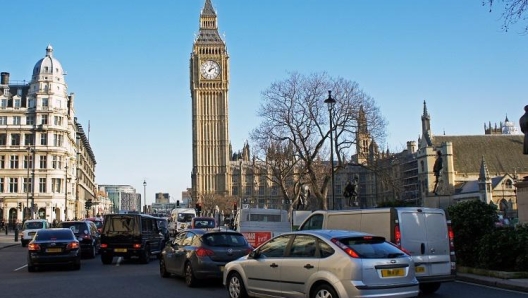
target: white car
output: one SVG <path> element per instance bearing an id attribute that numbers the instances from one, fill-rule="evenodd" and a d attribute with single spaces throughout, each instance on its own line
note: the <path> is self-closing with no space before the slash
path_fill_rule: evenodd
<path id="1" fill-rule="evenodd" d="M 24 222 L 20 236 L 21 242 L 21 244 L 24 248 L 33 238 L 33 237 L 38 230 L 42 229 L 46 229 L 50 228 L 48 223 L 47 220 L 41 219 L 35 219 L 31 220 L 27 220 Z"/>
<path id="2" fill-rule="evenodd" d="M 359 232 L 339 230 L 313 230 L 311 231 L 299 231 L 282 234 L 263 244 L 246 256 L 226 264 L 223 275 L 223 282 L 227 289 L 230 298 L 253 297 L 281 297 L 326 298 L 349 297 L 389 297 L 394 298 L 415 297 L 419 294 L 418 281 L 415 275 L 415 264 L 410 256 L 381 237 Z"/>

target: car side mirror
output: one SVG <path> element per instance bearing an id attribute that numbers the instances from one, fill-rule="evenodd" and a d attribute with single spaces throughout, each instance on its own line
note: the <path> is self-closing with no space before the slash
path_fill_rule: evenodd
<path id="1" fill-rule="evenodd" d="M 254 250 L 249 254 L 249 258 L 255 259 L 259 259 L 261 255 L 259 251 L 258 250 Z"/>

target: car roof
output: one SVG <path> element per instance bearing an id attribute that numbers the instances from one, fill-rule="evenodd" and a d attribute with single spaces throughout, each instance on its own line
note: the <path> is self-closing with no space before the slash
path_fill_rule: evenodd
<path id="1" fill-rule="evenodd" d="M 224 233 L 231 233 L 243 235 L 240 232 L 224 228 L 216 227 L 217 228 L 202 229 L 204 228 L 191 229 L 187 229 L 184 231 L 191 231 L 195 233 L 196 234 L 202 235 L 205 234 Z"/>
<path id="2" fill-rule="evenodd" d="M 334 238 L 351 237 L 374 236 L 376 236 L 371 234 L 358 231 L 342 230 L 327 230 L 324 229 L 320 230 L 312 230 L 294 231 L 281 234 L 281 235 L 290 234 L 299 234 L 319 236 L 323 238 L 329 239 Z"/>

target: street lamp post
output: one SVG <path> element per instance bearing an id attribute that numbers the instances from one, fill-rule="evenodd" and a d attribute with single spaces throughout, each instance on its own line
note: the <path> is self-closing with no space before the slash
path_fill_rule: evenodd
<path id="1" fill-rule="evenodd" d="M 30 183 L 30 155 L 31 147 L 29 146 L 25 149 L 27 149 L 27 164 L 26 162 L 27 172 L 26 191 L 26 207 L 29 207 L 29 203 Z M 30 209 L 25 209 L 24 212 L 25 213 L 24 216 L 25 219 L 29 219 L 29 214 L 26 214 L 29 212 L 25 211 Z"/>
<path id="2" fill-rule="evenodd" d="M 144 189 L 144 194 L 145 204 L 146 202 L 146 188 L 147 184 L 145 179 L 143 183 Z M 140 214 L 142 211 L 142 205 L 141 201 L 142 201 L 140 197 Z"/>
<path id="3" fill-rule="evenodd" d="M 328 98 L 324 101 L 328 106 L 329 115 L 330 123 L 330 134 L 331 150 L 330 154 L 331 168 L 331 174 L 332 196 L 332 209 L 335 209 L 335 193 L 334 182 L 335 184 L 334 175 L 334 163 L 333 150 L 334 152 L 333 145 L 333 112 L 334 106 L 336 102 L 335 99 L 332 98 L 331 94 L 331 90 L 329 90 L 328 93 Z"/>

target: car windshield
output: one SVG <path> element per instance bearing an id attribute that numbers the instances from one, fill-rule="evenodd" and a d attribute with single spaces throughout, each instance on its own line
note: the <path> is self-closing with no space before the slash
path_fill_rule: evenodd
<path id="1" fill-rule="evenodd" d="M 74 239 L 73 235 L 70 231 L 66 230 L 41 230 L 36 234 L 35 239 L 36 241 L 40 241 L 59 240 L 72 240 Z"/>
<path id="2" fill-rule="evenodd" d="M 133 233 L 139 231 L 139 226 L 135 216 L 123 215 L 117 216 L 110 216 L 105 219 L 103 229 L 103 233 L 122 233 L 126 234 Z"/>
<path id="3" fill-rule="evenodd" d="M 178 222 L 191 222 L 191 221 L 194 216 L 194 214 L 184 213 L 179 213 L 177 219 Z"/>
<path id="4" fill-rule="evenodd" d="M 203 235 L 203 239 L 205 244 L 209 246 L 236 247 L 243 247 L 248 245 L 243 235 L 235 233 L 213 233 L 211 234 L 207 234 Z"/>
<path id="5" fill-rule="evenodd" d="M 394 258 L 406 256 L 403 252 L 395 246 L 385 241 L 384 237 L 366 236 L 360 237 L 341 238 L 337 241 L 349 247 L 355 251 L 361 258 L 371 259 L 376 258 Z"/>
<path id="6" fill-rule="evenodd" d="M 197 228 L 215 228 L 215 223 L 214 219 L 195 219 L 194 223 L 194 227 Z"/>
<path id="7" fill-rule="evenodd" d="M 44 227 L 44 223 L 42 222 L 25 222 L 23 228 L 24 229 L 42 229 Z"/>

